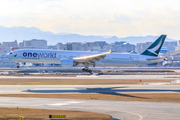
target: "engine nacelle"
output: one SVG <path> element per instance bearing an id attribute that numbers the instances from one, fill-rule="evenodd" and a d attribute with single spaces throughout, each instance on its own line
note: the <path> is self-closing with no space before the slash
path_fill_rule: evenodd
<path id="1" fill-rule="evenodd" d="M 61 67 L 69 68 L 75 66 L 76 66 L 76 62 L 72 59 L 61 59 Z"/>

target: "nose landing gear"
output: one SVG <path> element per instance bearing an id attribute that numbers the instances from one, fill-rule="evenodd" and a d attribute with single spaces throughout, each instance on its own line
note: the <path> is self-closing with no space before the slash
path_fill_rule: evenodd
<path id="1" fill-rule="evenodd" d="M 17 64 L 17 68 L 19 68 L 20 67 L 18 62 Z"/>

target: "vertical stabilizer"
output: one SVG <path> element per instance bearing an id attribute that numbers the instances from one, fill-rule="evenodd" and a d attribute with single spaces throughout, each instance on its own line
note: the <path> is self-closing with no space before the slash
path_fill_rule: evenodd
<path id="1" fill-rule="evenodd" d="M 155 41 L 142 53 L 140 54 L 143 55 L 153 56 L 157 57 L 159 53 L 164 42 L 167 35 L 162 35 Z"/>

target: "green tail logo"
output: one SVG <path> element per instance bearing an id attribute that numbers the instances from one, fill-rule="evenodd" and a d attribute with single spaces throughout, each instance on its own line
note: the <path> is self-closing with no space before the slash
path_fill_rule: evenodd
<path id="1" fill-rule="evenodd" d="M 153 56 L 157 57 L 165 40 L 166 36 L 167 35 L 162 35 L 155 41 L 142 53 L 140 54 L 143 55 Z"/>
<path id="2" fill-rule="evenodd" d="M 16 55 L 18 54 L 14 55 L 14 57 L 18 56 Z"/>

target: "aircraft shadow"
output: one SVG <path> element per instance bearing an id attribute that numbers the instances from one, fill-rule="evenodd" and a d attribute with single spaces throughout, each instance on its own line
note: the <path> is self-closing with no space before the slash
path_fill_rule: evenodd
<path id="1" fill-rule="evenodd" d="M 110 119 L 113 120 L 120 120 L 122 119 L 115 118 Z"/>
<path id="2" fill-rule="evenodd" d="M 119 89 L 122 88 L 126 88 L 124 87 L 110 87 L 108 88 L 77 88 L 74 90 L 25 90 L 21 92 L 25 92 L 38 93 L 88 93 L 86 94 L 91 93 L 95 93 L 104 94 L 115 95 L 128 97 L 139 98 L 147 99 L 149 98 L 141 97 L 140 97 L 132 95 L 126 94 L 129 93 L 137 93 L 135 92 L 141 93 L 145 93 L 150 92 L 154 93 L 163 92 L 174 92 L 179 93 L 180 91 L 180 90 L 175 90 L 159 89 Z"/>
<path id="3" fill-rule="evenodd" d="M 118 94 L 119 92 L 122 93 L 127 93 L 125 92 L 131 93 L 129 92 L 134 93 L 139 92 L 139 93 L 154 92 L 152 93 L 165 92 L 174 92 L 179 93 L 180 91 L 180 90 L 175 90 L 159 89 L 116 89 L 119 88 L 123 88 L 121 87 L 113 87 L 109 88 L 76 88 L 76 90 L 28 90 L 30 89 L 22 91 L 23 92 L 27 92 L 42 93 L 94 93 L 109 94 Z"/>

